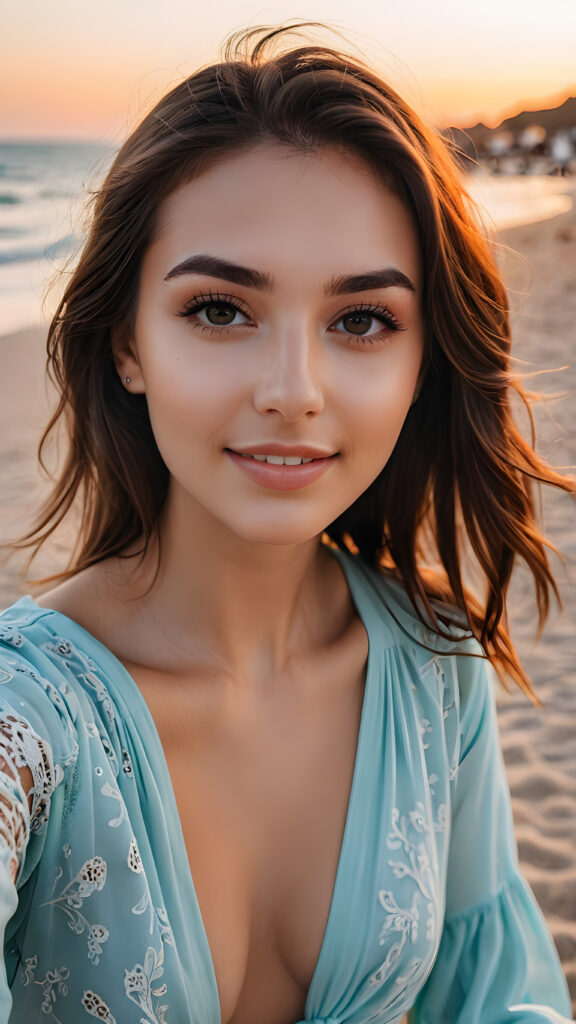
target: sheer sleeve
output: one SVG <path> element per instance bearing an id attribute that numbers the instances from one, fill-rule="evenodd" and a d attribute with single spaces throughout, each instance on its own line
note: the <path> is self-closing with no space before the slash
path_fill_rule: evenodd
<path id="1" fill-rule="evenodd" d="M 460 690 L 461 752 L 452 813 L 444 930 L 436 961 L 410 1015 L 410 1024 L 564 1024 L 572 1019 L 568 989 L 550 932 L 529 886 L 519 872 L 509 790 L 499 740 L 494 693 L 494 673 L 484 659 L 464 658 L 459 659 Z"/>
<path id="2" fill-rule="evenodd" d="M 8 1022 L 12 1003 L 11 989 L 18 960 L 14 938 L 19 928 L 26 924 L 20 920 L 19 897 L 41 859 L 52 798 L 64 775 L 63 763 L 72 755 L 72 739 L 64 703 L 55 682 L 42 675 L 24 655 L 24 639 L 16 631 L 3 628 L 0 637 L 0 932 L 3 954 L 0 970 L 0 1024 Z M 32 783 L 27 790 L 26 779 Z"/>
<path id="3" fill-rule="evenodd" d="M 15 913 L 18 903 L 18 890 L 22 875 L 31 828 L 37 828 L 46 810 L 47 803 L 57 781 L 57 777 L 49 745 L 37 734 L 28 721 L 12 712 L 0 711 L 0 935 L 4 952 L 7 926 Z M 6 968 L 6 955 L 4 955 L 0 972 L 0 1024 L 7 1022 L 12 1002 Z M 27 767 L 32 777 L 32 786 L 29 792 L 25 791 L 20 770 Z"/>
<path id="4" fill-rule="evenodd" d="M 6 740 L 0 721 L 0 933 L 3 949 L 7 922 L 12 918 L 17 906 L 17 893 L 15 879 L 20 866 L 27 839 L 29 816 L 27 812 L 27 798 L 12 758 L 6 750 Z M 0 1024 L 5 1024 L 8 1018 L 12 1002 L 7 980 L 5 956 L 3 956 L 0 971 Z"/>

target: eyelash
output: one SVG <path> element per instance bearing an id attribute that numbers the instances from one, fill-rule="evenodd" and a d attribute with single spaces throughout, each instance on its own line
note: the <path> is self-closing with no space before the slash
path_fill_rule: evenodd
<path id="1" fill-rule="evenodd" d="M 397 319 L 397 318 L 388 308 L 376 304 L 360 303 L 346 309 L 340 313 L 335 322 L 338 322 L 344 318 L 355 313 L 361 313 L 370 316 L 379 321 L 383 324 L 383 330 L 375 334 L 369 335 L 359 335 L 349 334 L 348 337 L 358 340 L 362 344 L 373 344 L 388 340 L 390 334 L 406 330 Z"/>
<path id="2" fill-rule="evenodd" d="M 371 316 L 383 324 L 383 330 L 375 334 L 369 335 L 355 335 L 351 333 L 346 336 L 363 344 L 374 344 L 388 339 L 389 334 L 405 330 L 394 314 L 386 307 L 374 304 L 367 304 L 358 303 L 340 312 L 334 323 L 338 322 L 348 316 L 359 313 Z M 178 312 L 178 316 L 189 320 L 196 314 L 212 305 L 226 306 L 250 319 L 250 315 L 247 309 L 235 298 L 219 293 L 212 292 L 194 297 L 183 309 Z M 231 325 L 224 325 L 220 326 L 197 323 L 193 325 L 195 329 L 200 329 L 203 333 L 208 332 L 209 336 L 218 336 L 230 329 Z"/>
<path id="3" fill-rule="evenodd" d="M 177 315 L 188 320 L 195 314 L 212 305 L 228 306 L 246 317 L 250 320 L 250 315 L 248 311 L 237 299 L 233 299 L 229 296 L 219 293 L 210 292 L 206 294 L 202 294 L 193 298 Z M 229 325 L 218 326 L 199 323 L 192 326 L 199 328 L 203 333 L 208 332 L 211 336 L 220 334 L 229 329 Z"/>

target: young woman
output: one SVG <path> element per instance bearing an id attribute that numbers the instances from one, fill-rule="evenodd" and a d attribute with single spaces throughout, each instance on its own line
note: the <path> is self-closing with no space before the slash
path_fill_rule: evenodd
<path id="1" fill-rule="evenodd" d="M 509 330 L 505 291 L 451 161 L 439 141 L 385 83 L 351 57 L 314 45 L 275 50 L 279 32 L 263 35 L 182 83 L 161 101 L 122 147 L 95 202 L 91 232 L 49 333 L 49 362 L 61 399 L 48 430 L 65 421 L 70 441 L 68 456 L 37 526 L 23 543 L 40 546 L 72 508 L 79 509 L 78 545 L 59 584 L 37 600 L 23 598 L 0 617 L 2 924 L 5 933 L 0 1020 L 75 1024 L 92 1016 L 109 1024 L 363 1024 L 399 1021 L 408 1010 L 418 1024 L 534 1024 L 568 1019 L 568 992 L 551 937 L 518 866 L 495 714 L 493 666 L 532 693 L 503 625 L 509 574 L 520 556 L 533 572 L 542 613 L 553 581 L 533 517 L 532 480 L 569 488 L 521 439 L 510 412 Z M 475 603 L 461 582 L 465 543 L 486 583 Z"/>

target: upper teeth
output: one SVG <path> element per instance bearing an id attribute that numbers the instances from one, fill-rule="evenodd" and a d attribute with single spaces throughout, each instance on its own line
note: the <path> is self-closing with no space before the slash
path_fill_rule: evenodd
<path id="1" fill-rule="evenodd" d="M 252 458 L 258 461 L 265 461 L 271 464 L 295 466 L 304 463 L 308 463 L 314 460 L 311 458 L 304 458 L 297 456 L 288 456 L 284 457 L 280 455 L 247 455 L 244 453 L 239 453 L 248 458 Z"/>

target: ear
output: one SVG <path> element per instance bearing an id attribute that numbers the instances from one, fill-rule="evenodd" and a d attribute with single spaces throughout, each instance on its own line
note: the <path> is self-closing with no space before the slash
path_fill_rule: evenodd
<path id="1" fill-rule="evenodd" d="M 135 341 L 131 328 L 128 324 L 122 324 L 112 329 L 111 336 L 111 345 L 114 362 L 117 372 L 124 387 L 130 392 L 136 394 L 145 394 L 145 387 Z"/>

